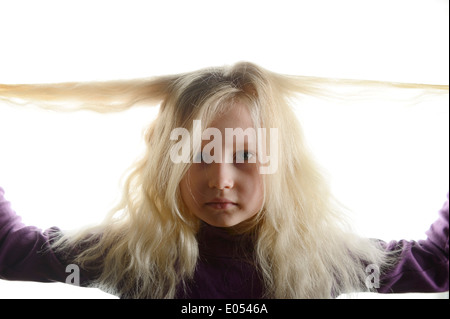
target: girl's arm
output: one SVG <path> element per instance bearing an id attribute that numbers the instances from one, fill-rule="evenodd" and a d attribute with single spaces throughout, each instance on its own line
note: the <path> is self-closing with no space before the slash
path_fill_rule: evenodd
<path id="1" fill-rule="evenodd" d="M 427 233 L 427 239 L 417 241 L 392 241 L 387 244 L 387 249 L 393 251 L 399 250 L 399 261 L 381 277 L 378 292 L 384 293 L 427 292 L 444 292 L 449 290 L 449 202 L 447 193 L 447 200 L 439 212 L 439 217 L 431 226 Z"/>
<path id="2" fill-rule="evenodd" d="M 56 281 L 65 282 L 69 275 L 73 275 L 73 268 L 69 267 L 66 274 L 66 265 L 61 262 L 49 247 L 49 239 L 52 233 L 58 231 L 55 227 L 44 232 L 37 228 L 32 226 L 27 226 L 22 223 L 20 218 L 12 209 L 10 204 L 4 197 L 4 190 L 0 187 L 0 279 L 46 282 Z"/>

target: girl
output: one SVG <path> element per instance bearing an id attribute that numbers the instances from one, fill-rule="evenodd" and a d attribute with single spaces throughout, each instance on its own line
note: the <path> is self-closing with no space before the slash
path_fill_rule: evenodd
<path id="1" fill-rule="evenodd" d="M 76 265 L 80 270 L 80 285 L 93 286 L 124 298 L 328 298 L 355 291 L 402 292 L 448 291 L 448 200 L 441 210 L 438 219 L 429 230 L 427 240 L 418 242 L 383 242 L 359 237 L 352 232 L 343 215 L 343 211 L 330 192 L 328 185 L 305 145 L 300 127 L 288 101 L 297 94 L 324 96 L 324 84 L 344 85 L 383 86 L 398 88 L 415 88 L 448 95 L 448 86 L 423 86 L 419 85 L 329 80 L 318 78 L 279 75 L 250 63 L 239 63 L 231 67 L 213 68 L 183 74 L 139 80 L 92 83 L 66 83 L 50 85 L 0 85 L 0 99 L 13 103 L 32 103 L 49 109 L 74 110 L 86 109 L 104 113 L 124 110 L 139 104 L 160 105 L 159 115 L 145 133 L 146 152 L 128 174 L 120 204 L 99 225 L 71 233 L 64 233 L 56 227 L 43 232 L 35 228 L 23 226 L 0 191 L 0 277 L 8 280 L 67 281 L 66 267 Z M 67 101 L 71 102 L 68 108 L 57 107 Z"/>

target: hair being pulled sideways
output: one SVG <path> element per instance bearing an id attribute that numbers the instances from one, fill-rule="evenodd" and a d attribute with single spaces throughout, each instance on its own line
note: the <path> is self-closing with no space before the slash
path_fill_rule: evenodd
<path id="1" fill-rule="evenodd" d="M 278 128 L 279 167 L 276 173 L 264 176 L 265 190 L 265 202 L 253 229 L 256 233 L 254 258 L 268 298 L 329 298 L 348 292 L 365 290 L 366 264 L 377 264 L 382 269 L 389 266 L 389 258 L 378 242 L 356 236 L 346 219 L 344 210 L 332 194 L 327 180 L 308 149 L 299 123 L 293 110 L 292 100 L 300 95 L 324 98 L 353 99 L 344 88 L 353 87 L 363 92 L 382 90 L 413 90 L 421 94 L 437 94 L 448 95 L 448 85 L 430 85 L 335 79 L 277 74 L 245 61 L 231 66 L 219 67 L 172 75 L 141 79 L 75 83 L 0 85 L 0 101 L 25 106 L 31 105 L 62 112 L 66 111 L 89 110 L 101 113 L 121 112 L 136 106 L 159 106 L 158 116 L 148 128 L 145 135 L 146 151 L 128 173 L 120 203 L 97 226 L 63 234 L 53 245 L 56 250 L 74 258 L 73 262 L 98 275 L 92 285 L 125 298 L 174 298 L 194 274 L 199 252 L 196 236 L 199 228 L 199 220 L 188 212 L 180 197 L 179 184 L 190 163 L 175 164 L 170 160 L 171 132 L 175 127 L 183 127 L 192 132 L 193 119 L 201 119 L 205 125 L 221 112 L 226 104 L 238 98 L 246 100 L 262 126 Z"/>

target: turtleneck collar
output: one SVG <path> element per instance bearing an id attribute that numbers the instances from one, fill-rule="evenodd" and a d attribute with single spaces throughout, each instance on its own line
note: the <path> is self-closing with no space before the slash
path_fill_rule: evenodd
<path id="1" fill-rule="evenodd" d="M 254 242 L 253 237 L 250 233 L 238 234 L 231 228 L 214 227 L 202 221 L 197 237 L 201 257 L 202 256 L 219 257 L 243 259 L 252 258 L 254 247 Z"/>

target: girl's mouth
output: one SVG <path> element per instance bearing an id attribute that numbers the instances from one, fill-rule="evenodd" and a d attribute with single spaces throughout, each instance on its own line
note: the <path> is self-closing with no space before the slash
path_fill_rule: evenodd
<path id="1" fill-rule="evenodd" d="M 236 204 L 229 202 L 224 202 L 220 203 L 215 202 L 211 203 L 208 203 L 205 205 L 214 209 L 221 210 L 225 210 L 234 207 Z"/>
<path id="2" fill-rule="evenodd" d="M 216 198 L 205 204 L 205 205 L 214 209 L 219 210 L 224 210 L 229 209 L 237 205 L 236 203 L 230 200 L 223 198 Z"/>

